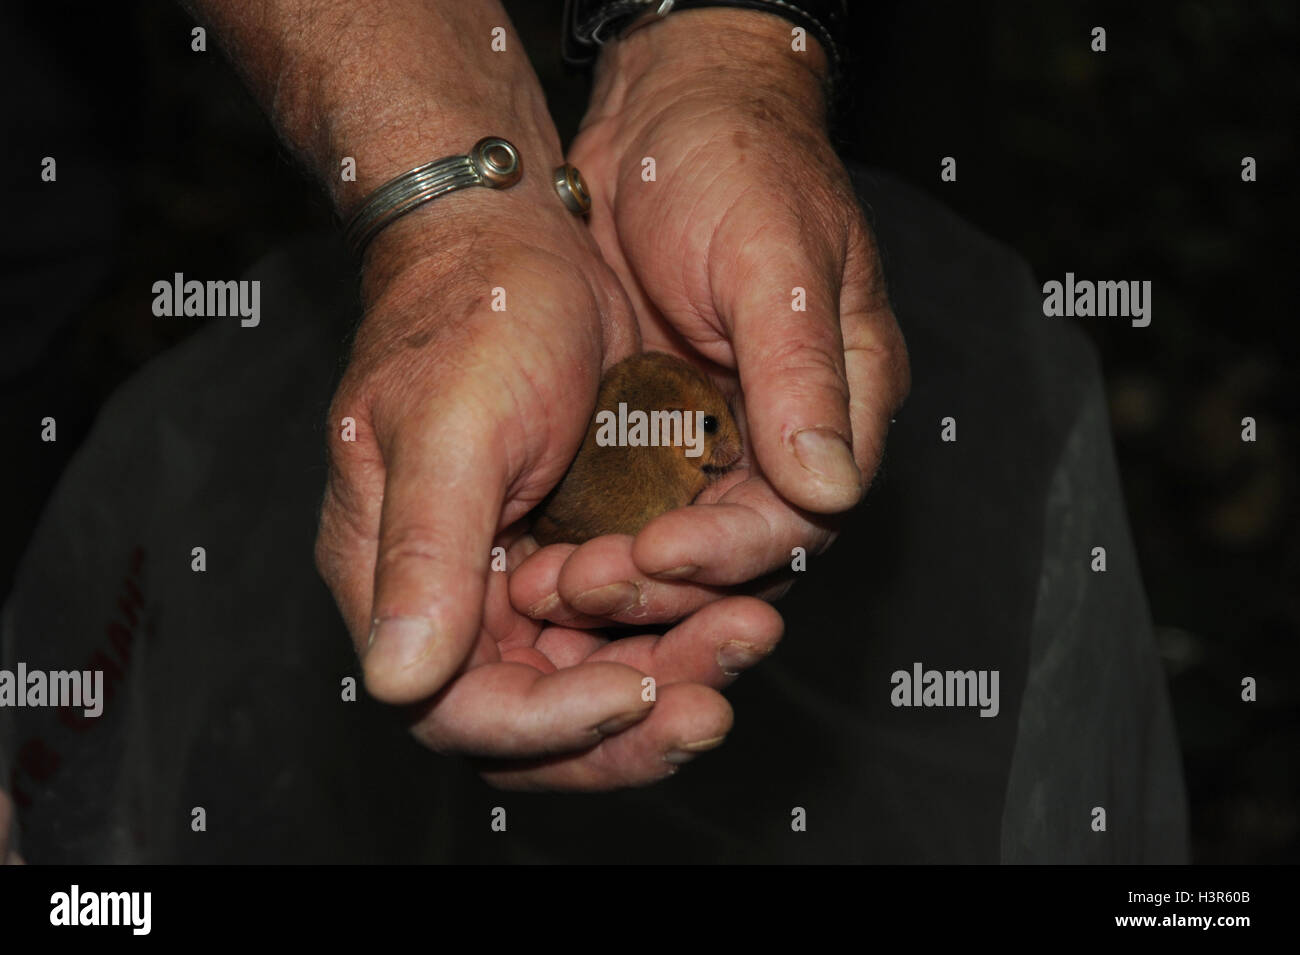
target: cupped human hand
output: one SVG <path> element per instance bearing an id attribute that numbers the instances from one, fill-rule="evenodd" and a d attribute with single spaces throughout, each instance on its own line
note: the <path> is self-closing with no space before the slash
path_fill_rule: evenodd
<path id="1" fill-rule="evenodd" d="M 633 538 L 602 538 L 563 552 L 548 547 L 512 581 L 512 598 L 519 609 L 545 607 L 545 618 L 572 626 L 678 619 L 740 585 L 770 598 L 786 589 L 796 548 L 817 554 L 833 542 L 839 516 L 859 501 L 881 461 L 890 420 L 911 387 L 906 348 L 889 303 L 874 238 L 827 134 L 823 93 L 826 61 L 813 40 L 805 51 L 791 50 L 789 24 L 768 14 L 722 9 L 677 12 L 604 48 L 591 105 L 568 157 L 583 171 L 593 196 L 592 233 L 632 300 L 645 348 L 675 352 L 702 365 L 734 402 L 747 445 L 742 467 L 697 507 L 679 509 L 654 520 Z"/>

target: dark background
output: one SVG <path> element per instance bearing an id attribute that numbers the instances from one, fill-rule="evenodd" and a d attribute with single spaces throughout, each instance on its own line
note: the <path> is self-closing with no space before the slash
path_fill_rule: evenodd
<path id="1" fill-rule="evenodd" d="M 1297 532 L 1295 119 L 1300 113 L 1297 5 L 1279 3 L 852 3 L 854 39 L 836 134 L 846 156 L 886 169 L 941 199 L 1026 258 L 1039 278 L 1151 279 L 1154 321 L 1142 330 L 1113 319 L 1076 319 L 1101 350 L 1128 507 L 1170 684 L 1190 792 L 1194 859 L 1200 862 L 1300 862 L 1300 537 Z M 0 281 L 0 396 L 7 433 L 0 590 L 7 593 L 20 555 L 59 473 L 108 393 L 130 373 L 195 327 L 153 319 L 150 286 L 175 271 L 232 276 L 289 236 L 331 227 L 329 207 L 291 161 L 215 46 L 191 53 L 188 17 L 169 3 L 123 2 L 107 13 L 49 4 L 9 5 L 0 17 L 0 69 L 6 92 L 0 162 L 7 214 Z M 561 66 L 556 45 L 559 3 L 506 3 L 535 60 L 566 139 L 576 127 L 585 97 L 585 78 Z M 33 445 L 30 439 L 46 414 L 58 419 L 59 442 Z M 58 186 L 40 183 L 40 160 L 58 158 Z M 1248 414 L 1258 421 L 1258 442 L 1240 441 L 1240 419 Z M 1259 702 L 1240 702 L 1240 678 L 1258 679 Z M 938 179 L 942 156 L 957 157 L 958 183 Z M 1106 27 L 1108 53 L 1089 50 L 1092 27 Z M 1258 161 L 1258 182 L 1240 181 L 1241 157 Z"/>

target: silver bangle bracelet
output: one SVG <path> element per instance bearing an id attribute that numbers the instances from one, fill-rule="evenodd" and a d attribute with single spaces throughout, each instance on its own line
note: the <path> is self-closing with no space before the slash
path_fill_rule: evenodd
<path id="1" fill-rule="evenodd" d="M 349 219 L 345 230 L 346 240 L 359 257 L 374 237 L 389 224 L 423 204 L 448 193 L 473 186 L 505 189 L 517 184 L 523 175 L 522 160 L 515 146 L 503 138 L 487 137 L 477 142 L 469 154 L 447 157 L 424 164 L 398 176 L 378 188 L 366 198 Z M 580 216 L 590 210 L 591 201 L 585 183 L 575 166 L 565 163 L 554 171 L 552 181 L 557 192 L 569 210 Z"/>

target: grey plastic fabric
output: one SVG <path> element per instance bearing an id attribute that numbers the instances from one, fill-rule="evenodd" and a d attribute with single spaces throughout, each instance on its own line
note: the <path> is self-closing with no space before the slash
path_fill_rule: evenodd
<path id="1" fill-rule="evenodd" d="M 1161 668 L 1152 647 L 1147 608 L 1133 549 L 1127 535 L 1118 479 L 1111 455 L 1096 453 L 1108 443 L 1106 403 L 1098 380 L 1085 396 L 1051 483 L 1046 504 L 1046 537 L 1055 544 L 1044 556 L 1032 631 L 1029 670 L 1003 820 L 1003 859 L 1015 862 L 1052 862 L 1060 853 L 1077 860 L 1137 863 L 1149 860 L 1151 849 L 1142 841 L 1122 839 L 1112 848 L 1091 829 L 1070 824 L 1070 820 L 1088 818 L 1097 806 L 1107 810 L 1107 829 L 1146 834 L 1146 844 L 1175 847 L 1185 838 L 1186 812 L 1181 794 L 1169 786 L 1182 773 L 1178 751 L 1167 744 L 1171 730 Z M 1098 545 L 1106 548 L 1107 573 L 1080 572 L 1081 558 Z M 1099 635 L 1097 606 L 1109 606 L 1114 633 Z M 1062 740 L 1062 728 L 1073 725 L 1080 731 Z"/>
<path id="2" fill-rule="evenodd" d="M 107 661 L 120 672 L 102 718 L 74 728 L 49 710 L 15 710 L 13 752 L 26 856 L 33 861 L 486 861 L 1185 862 L 1186 812 L 1177 747 L 1113 461 L 1098 370 L 1090 347 L 1068 320 L 1043 318 L 1038 287 L 1019 258 L 927 198 L 887 178 L 855 170 L 859 190 L 877 230 L 913 365 L 914 391 L 892 430 L 885 463 L 867 501 L 781 605 L 788 631 L 778 652 L 728 690 L 738 721 L 726 744 L 655 787 L 601 795 L 496 793 L 459 761 L 434 755 L 408 739 L 396 712 L 369 701 L 342 702 L 339 682 L 358 673 L 357 661 L 310 557 L 324 475 L 323 418 L 357 308 L 352 268 L 335 239 L 308 239 L 257 264 L 246 277 L 262 280 L 262 323 L 252 330 L 219 318 L 141 372 L 110 400 L 44 514 L 3 617 L 3 664 L 64 668 Z M 982 719 L 976 709 L 893 707 L 891 674 L 920 662 L 925 668 L 999 670 L 999 715 Z M 1106 573 L 1089 569 L 1093 546 L 1107 547 Z M 957 442 L 940 441 L 941 418 L 956 418 Z M 207 572 L 191 571 L 192 547 L 206 547 Z M 507 832 L 489 828 L 496 806 L 507 809 Z M 194 807 L 206 810 L 207 832 L 191 830 Z M 1094 807 L 1106 809 L 1106 831 L 1093 830 Z M 806 811 L 807 831 L 791 829 L 795 808 Z"/>

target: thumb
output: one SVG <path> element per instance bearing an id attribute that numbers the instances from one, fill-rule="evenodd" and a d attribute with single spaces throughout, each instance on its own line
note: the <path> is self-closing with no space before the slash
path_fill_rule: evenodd
<path id="1" fill-rule="evenodd" d="M 837 513 L 855 505 L 863 492 L 862 475 L 854 459 L 843 342 L 839 322 L 839 270 L 829 263 L 816 262 L 803 251 L 798 228 L 785 231 L 765 229 L 763 240 L 746 243 L 738 261 L 713 288 L 720 289 L 719 303 L 732 328 L 732 341 L 739 369 L 752 449 L 764 474 L 782 496 L 800 508 L 819 513 Z M 788 235 L 792 241 L 773 242 L 771 236 Z"/>
<path id="2" fill-rule="evenodd" d="M 491 545 L 501 512 L 505 490 L 504 453 L 483 436 L 497 433 L 485 414 L 448 412 L 445 406 L 417 418 L 406 418 L 384 452 L 387 468 L 375 570 L 370 641 L 362 659 L 367 689 L 374 697 L 389 703 L 411 703 L 435 694 L 465 662 L 480 632 Z"/>

